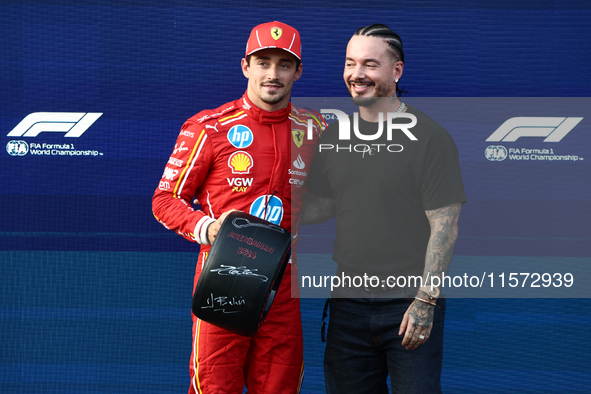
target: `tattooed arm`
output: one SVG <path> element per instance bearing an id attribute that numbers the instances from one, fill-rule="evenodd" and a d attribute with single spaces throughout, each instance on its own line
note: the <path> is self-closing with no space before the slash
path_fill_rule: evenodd
<path id="1" fill-rule="evenodd" d="M 441 277 L 442 273 L 447 271 L 451 260 L 458 233 L 458 220 L 461 209 L 461 203 L 455 203 L 439 209 L 425 211 L 430 224 L 431 232 L 427 247 L 423 277 L 423 285 L 431 285 L 431 278 L 427 284 L 426 279 L 436 276 Z M 402 344 L 408 349 L 415 349 L 428 339 L 433 324 L 434 306 L 416 299 L 410 306 L 406 313 L 400 326 L 399 335 L 406 331 Z M 418 297 L 430 301 L 428 296 L 424 291 L 419 291 Z"/>
<path id="2" fill-rule="evenodd" d="M 302 211 L 300 224 L 304 225 L 309 224 L 326 222 L 330 218 L 335 215 L 336 209 L 336 200 L 329 198 L 317 196 L 307 191 L 304 195 L 304 201 Z"/>
<path id="3" fill-rule="evenodd" d="M 433 210 L 425 211 L 431 227 L 431 234 L 427 248 L 423 280 L 426 281 L 428 276 L 431 278 L 435 276 L 441 277 L 442 273 L 447 271 L 450 264 L 458 234 L 458 223 L 461 207 L 461 203 L 456 203 L 439 209 Z"/>

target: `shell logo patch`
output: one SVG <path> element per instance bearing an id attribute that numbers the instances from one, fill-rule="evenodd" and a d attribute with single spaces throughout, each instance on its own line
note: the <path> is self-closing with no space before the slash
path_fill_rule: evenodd
<path id="1" fill-rule="evenodd" d="M 238 151 L 231 154 L 228 160 L 228 165 L 231 169 L 233 174 L 249 174 L 251 169 L 254 164 L 252 157 L 248 153 L 244 151 Z"/>

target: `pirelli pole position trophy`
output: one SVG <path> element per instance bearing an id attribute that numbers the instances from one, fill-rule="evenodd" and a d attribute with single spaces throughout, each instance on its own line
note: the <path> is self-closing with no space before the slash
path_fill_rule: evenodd
<path id="1" fill-rule="evenodd" d="M 200 277 L 193 297 L 192 310 L 197 317 L 232 332 L 245 336 L 251 336 L 257 332 L 269 310 L 277 291 L 289 259 L 291 240 L 290 232 L 265 220 L 239 211 L 229 213 L 222 225 L 208 255 L 204 269 Z"/>
<path id="2" fill-rule="evenodd" d="M 189 393 L 242 393 L 245 385 L 250 393 L 298 393 L 303 375 L 303 345 L 299 298 L 293 297 L 291 276 L 297 270 L 289 257 L 291 239 L 296 238 L 303 200 L 304 183 L 313 160 L 320 130 L 319 118 L 314 114 L 295 108 L 290 101 L 292 85 L 302 74 L 300 33 L 290 25 L 276 21 L 258 25 L 252 29 L 240 67 L 248 81 L 246 93 L 240 98 L 212 110 L 204 110 L 187 120 L 182 127 L 153 199 L 153 215 L 167 228 L 201 245 L 194 279 L 193 320 L 193 349 L 190 368 L 192 383 Z M 195 198 L 200 202 L 199 210 L 190 205 Z M 312 132 L 308 134 L 308 119 L 313 120 Z"/>

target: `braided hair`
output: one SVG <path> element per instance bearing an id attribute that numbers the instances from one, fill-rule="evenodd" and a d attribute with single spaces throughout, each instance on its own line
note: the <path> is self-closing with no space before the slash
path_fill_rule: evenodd
<path id="1" fill-rule="evenodd" d="M 383 24 L 376 23 L 357 29 L 354 35 L 367 36 L 379 38 L 385 41 L 388 45 L 389 50 L 391 51 L 395 61 L 402 61 L 404 64 L 404 55 L 402 41 L 399 35 L 393 31 L 387 26 Z M 408 93 L 404 88 L 400 89 L 397 82 L 396 87 L 396 91 L 399 97 L 403 93 Z"/>

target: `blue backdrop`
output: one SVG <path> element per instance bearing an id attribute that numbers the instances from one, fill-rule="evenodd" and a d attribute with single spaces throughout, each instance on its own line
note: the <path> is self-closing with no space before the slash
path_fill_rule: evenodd
<path id="1" fill-rule="evenodd" d="M 404 41 L 406 64 L 401 84 L 411 97 L 495 97 L 500 104 L 513 97 L 585 98 L 591 90 L 591 7 L 585 1 L 444 1 L 354 2 L 300 1 L 292 7 L 277 7 L 277 2 L 210 1 L 205 8 L 192 1 L 86 1 L 2 1 L 0 5 L 0 137 L 7 148 L 0 150 L 0 175 L 4 181 L 0 197 L 0 393 L 175 393 L 187 391 L 191 336 L 190 301 L 197 246 L 165 230 L 151 215 L 151 199 L 183 121 L 202 109 L 216 107 L 243 94 L 247 85 L 239 66 L 251 27 L 275 19 L 295 26 L 302 35 L 304 71 L 292 94 L 299 97 L 337 97 L 347 95 L 342 78 L 346 42 L 357 28 L 376 22 L 388 24 Z M 565 261 L 587 267 L 591 261 L 589 136 L 591 120 L 589 105 L 558 113 L 551 105 L 532 114 L 506 109 L 495 124 L 465 128 L 446 125 L 458 145 L 469 202 L 462 211 L 455 261 L 466 264 L 485 261 L 540 261 L 559 272 Z M 591 376 L 587 360 L 591 347 L 585 337 L 591 318 L 591 302 L 586 298 L 569 299 L 449 299 L 447 311 L 443 387 L 447 393 L 539 393 L 588 392 Z M 526 137 L 513 141 L 485 141 L 506 119 L 518 116 L 584 117 L 560 142 L 544 143 L 540 137 Z M 306 372 L 303 393 L 323 393 L 322 346 L 318 335 L 324 299 L 302 299 Z M 35 133 L 21 135 L 14 129 L 31 113 L 102 114 L 78 137 L 66 137 L 64 132 L 47 130 L 71 126 L 77 121 L 55 121 L 42 114 Z M 521 161 L 509 156 L 510 149 L 540 149 L 548 147 L 560 154 L 581 157 L 579 161 Z M 330 245 L 318 242 L 313 252 L 330 253 Z M 502 161 L 502 153 L 490 154 L 497 145 L 509 151 Z M 314 229 L 319 236 L 330 230 L 331 223 Z"/>

